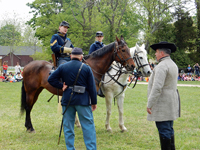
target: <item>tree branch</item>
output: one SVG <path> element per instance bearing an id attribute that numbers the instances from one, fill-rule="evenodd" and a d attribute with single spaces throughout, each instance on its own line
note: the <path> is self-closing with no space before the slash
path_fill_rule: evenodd
<path id="1" fill-rule="evenodd" d="M 74 19 L 83 27 L 85 26 L 79 21 L 77 19 L 74 14 L 73 10 L 71 8 L 71 10 L 73 14 Z"/>

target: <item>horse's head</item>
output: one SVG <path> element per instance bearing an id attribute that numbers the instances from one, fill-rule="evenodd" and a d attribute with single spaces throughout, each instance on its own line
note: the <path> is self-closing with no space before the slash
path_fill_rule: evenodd
<path id="1" fill-rule="evenodd" d="M 130 71 L 134 70 L 135 64 L 132 57 L 131 58 L 130 50 L 125 41 L 124 40 L 123 36 L 122 35 L 120 39 L 118 39 L 117 35 L 116 37 L 115 47 L 114 54 L 114 60 L 120 63 L 129 71 Z"/>
<path id="2" fill-rule="evenodd" d="M 136 68 L 140 73 L 141 71 L 142 75 L 146 77 L 150 76 L 151 72 L 151 69 L 148 63 L 147 56 L 147 51 L 145 49 L 144 43 L 140 48 L 136 42 L 136 46 L 131 48 L 130 49 L 131 56 L 133 57 L 134 61 L 135 65 L 136 63 Z"/>

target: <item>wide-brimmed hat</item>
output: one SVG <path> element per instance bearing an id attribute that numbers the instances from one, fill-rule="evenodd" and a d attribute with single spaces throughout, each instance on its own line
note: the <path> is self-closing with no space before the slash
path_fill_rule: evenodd
<path id="1" fill-rule="evenodd" d="M 82 55 L 83 53 L 82 49 L 77 47 L 73 48 L 73 49 L 71 54 L 76 55 Z"/>
<path id="2" fill-rule="evenodd" d="M 96 33 L 96 37 L 99 36 L 103 36 L 103 32 L 101 31 L 97 31 Z"/>
<path id="3" fill-rule="evenodd" d="M 67 26 L 69 29 L 69 23 L 65 21 L 62 21 L 60 24 L 60 26 Z"/>
<path id="4" fill-rule="evenodd" d="M 161 42 L 156 44 L 151 45 L 150 47 L 154 50 L 161 48 L 167 48 L 171 50 L 171 53 L 175 52 L 176 50 L 177 49 L 175 44 L 166 42 L 164 41 Z"/>

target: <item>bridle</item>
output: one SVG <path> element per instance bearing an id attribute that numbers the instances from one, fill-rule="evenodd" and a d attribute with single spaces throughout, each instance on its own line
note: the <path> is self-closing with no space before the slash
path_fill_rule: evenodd
<path id="1" fill-rule="evenodd" d="M 143 51 L 136 52 L 136 50 L 135 50 L 133 58 L 135 61 L 133 62 L 136 62 L 137 66 L 138 66 L 137 71 L 141 68 L 143 68 L 148 65 L 150 65 L 148 63 L 143 65 L 142 64 L 139 57 L 138 53 L 141 53 Z"/>
<path id="2" fill-rule="evenodd" d="M 116 56 L 118 57 L 120 61 L 118 61 L 122 64 L 126 63 L 129 59 L 132 59 L 132 57 L 128 57 L 130 58 L 125 59 L 122 53 L 123 53 L 123 49 L 120 51 L 120 48 L 128 45 L 124 42 L 122 44 L 118 45 L 118 44 L 115 40 L 114 45 L 114 52 L 112 56 L 112 60 L 114 61 Z M 93 68 L 91 66 L 92 71 L 96 73 L 96 74 L 103 75 L 105 74 L 103 74 L 98 72 Z M 99 86 L 101 85 L 99 84 L 100 82 L 96 77 L 95 79 L 97 82 Z M 118 53 L 119 51 L 121 53 L 122 59 L 120 57 Z M 83 58 L 83 59 L 87 65 L 87 61 Z M 121 64 L 120 71 L 123 67 Z M 117 71 L 117 74 L 115 76 L 119 73 Z M 125 49 L 124 51 L 126 51 Z"/>
<path id="3" fill-rule="evenodd" d="M 136 85 L 138 78 L 141 74 L 142 73 L 138 70 L 141 68 L 143 68 L 148 65 L 150 65 L 148 63 L 143 65 L 142 64 L 139 57 L 138 53 L 141 53 L 143 51 L 136 52 L 136 50 L 135 50 L 133 58 L 135 63 L 137 64 L 136 72 L 134 72 L 134 78 L 132 78 L 132 79 L 128 86 L 130 86 L 134 79 L 135 77 L 135 82 L 132 88 L 134 88 Z"/>
<path id="4" fill-rule="evenodd" d="M 130 57 L 126 59 L 124 57 L 122 53 L 124 53 L 121 51 L 127 51 L 125 50 L 120 51 L 120 47 L 123 47 L 128 45 L 124 42 L 123 44 L 118 45 L 118 44 L 115 40 L 114 52 L 113 56 L 113 60 L 116 60 L 114 58 L 117 56 L 119 59 L 121 64 L 123 64 L 127 62 L 128 60 L 132 58 L 133 57 Z M 120 58 L 118 54 L 118 50 L 121 54 L 123 59 Z"/>

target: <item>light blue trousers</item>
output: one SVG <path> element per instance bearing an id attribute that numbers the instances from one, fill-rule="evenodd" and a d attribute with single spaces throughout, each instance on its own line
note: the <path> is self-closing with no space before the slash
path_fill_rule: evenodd
<path id="1" fill-rule="evenodd" d="M 95 127 L 93 119 L 93 114 L 90 106 L 72 105 L 74 106 L 69 106 L 63 117 L 63 123 L 64 133 L 67 150 L 75 150 L 74 143 L 75 134 L 74 133 L 74 129 L 75 117 L 76 111 L 77 111 L 80 123 L 82 128 L 84 141 L 86 146 L 87 150 L 96 150 L 96 134 Z M 63 113 L 65 111 L 66 107 L 67 106 L 62 106 Z"/>

